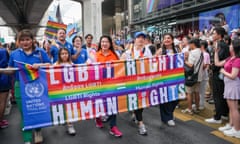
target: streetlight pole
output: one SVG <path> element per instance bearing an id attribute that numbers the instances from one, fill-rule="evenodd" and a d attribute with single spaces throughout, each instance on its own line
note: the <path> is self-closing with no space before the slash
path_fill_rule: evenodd
<path id="1" fill-rule="evenodd" d="M 127 31 L 126 26 L 127 22 L 126 24 L 126 19 L 127 5 L 126 7 L 127 1 L 125 0 L 123 1 L 123 5 L 124 19 L 124 27 L 123 25 L 124 31 L 124 38 L 126 41 L 127 37 Z"/>

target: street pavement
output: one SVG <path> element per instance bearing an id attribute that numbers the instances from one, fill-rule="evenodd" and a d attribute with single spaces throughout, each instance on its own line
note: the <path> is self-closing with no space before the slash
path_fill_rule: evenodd
<path id="1" fill-rule="evenodd" d="M 104 123 L 104 128 L 100 129 L 96 128 L 95 125 L 94 120 L 88 120 L 74 123 L 77 133 L 75 136 L 69 136 L 66 132 L 66 126 L 58 126 L 43 128 L 42 131 L 44 139 L 44 144 L 225 144 L 236 143 L 240 144 L 240 140 L 223 136 L 216 128 L 220 125 L 213 125 L 204 124 L 203 119 L 200 115 L 192 116 L 181 114 L 180 109 L 177 109 L 175 113 L 176 117 L 176 127 L 170 127 L 165 124 L 161 123 L 160 118 L 159 107 L 153 107 L 144 110 L 144 117 L 145 125 L 147 126 L 148 134 L 147 136 L 143 136 L 138 134 L 138 128 L 136 124 L 130 120 L 130 115 L 128 112 L 119 114 L 117 118 L 117 123 L 119 128 L 123 133 L 123 138 L 117 138 L 109 134 L 109 127 L 108 123 Z M 12 108 L 10 115 L 6 117 L 9 121 L 10 124 L 8 128 L 4 129 L 0 129 L 0 144 L 22 144 L 23 142 L 20 130 L 20 114 L 15 104 Z"/>

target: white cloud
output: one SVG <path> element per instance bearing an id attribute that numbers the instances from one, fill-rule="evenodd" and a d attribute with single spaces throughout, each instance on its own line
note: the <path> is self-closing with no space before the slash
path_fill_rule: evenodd
<path id="1" fill-rule="evenodd" d="M 80 3 L 78 2 L 73 1 L 69 0 L 63 0 L 59 1 L 60 3 L 60 9 L 62 16 L 63 22 L 66 24 L 77 22 L 79 22 L 82 18 L 82 7 Z"/>

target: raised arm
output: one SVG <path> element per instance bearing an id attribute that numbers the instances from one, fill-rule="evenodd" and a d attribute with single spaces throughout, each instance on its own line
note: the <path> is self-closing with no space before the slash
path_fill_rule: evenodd
<path id="1" fill-rule="evenodd" d="M 215 66 L 221 67 L 224 66 L 224 65 L 226 61 L 225 60 L 219 61 L 219 57 L 218 52 L 219 52 L 219 48 L 217 48 L 215 49 L 214 62 Z"/>

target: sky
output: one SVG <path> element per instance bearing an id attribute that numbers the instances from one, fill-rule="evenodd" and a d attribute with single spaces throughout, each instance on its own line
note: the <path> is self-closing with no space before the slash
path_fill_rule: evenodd
<path id="1" fill-rule="evenodd" d="M 82 15 L 82 8 L 80 3 L 75 1 L 69 0 L 54 0 L 50 5 L 43 18 L 40 23 L 40 25 L 46 25 L 49 16 L 56 17 L 56 10 L 59 3 L 60 3 L 60 10 L 63 22 L 65 23 L 63 24 L 69 25 L 67 24 L 78 22 L 76 23 L 81 23 Z M 45 28 L 40 28 L 37 34 L 37 39 L 40 40 L 41 40 L 44 34 Z"/>
<path id="2" fill-rule="evenodd" d="M 59 2 L 60 4 L 60 9 L 63 21 L 66 24 L 77 22 L 81 22 L 82 16 L 82 8 L 80 3 L 75 1 L 69 0 L 54 0 L 50 5 L 48 11 L 44 16 L 43 20 L 40 23 L 40 25 L 46 25 L 46 23 L 48 19 L 48 15 L 55 16 L 56 16 L 56 8 Z M 9 43 L 14 41 L 14 37 L 15 35 L 9 27 L 0 27 L 0 37 L 4 37 L 5 38 L 5 42 Z M 37 36 L 41 37 L 38 39 L 41 39 L 45 29 L 44 28 L 40 28 L 38 33 Z M 0 16 L 0 24 L 4 24 L 5 23 Z"/>
<path id="3" fill-rule="evenodd" d="M 50 5 L 49 10 L 49 14 L 55 16 L 56 12 L 56 8 L 59 3 L 60 5 L 60 10 L 62 17 L 64 23 L 67 24 L 75 22 L 79 22 L 81 20 L 82 14 L 82 8 L 80 3 L 78 2 L 73 1 L 69 0 L 54 0 L 52 4 Z"/>

